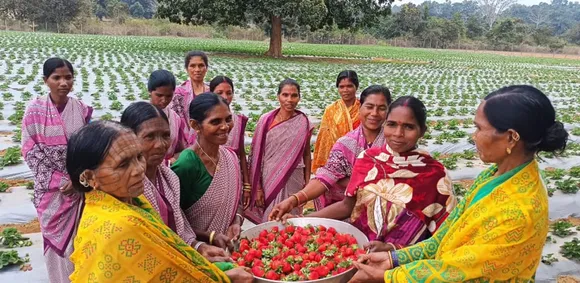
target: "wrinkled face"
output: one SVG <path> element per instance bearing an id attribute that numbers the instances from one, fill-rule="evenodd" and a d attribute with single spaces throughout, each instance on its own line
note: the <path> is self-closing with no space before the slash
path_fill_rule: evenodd
<path id="1" fill-rule="evenodd" d="M 162 109 L 165 109 L 171 101 L 173 97 L 174 93 L 174 89 L 170 86 L 161 86 L 150 92 L 150 103 Z"/>
<path id="2" fill-rule="evenodd" d="M 484 109 L 485 101 L 479 105 L 475 115 L 474 122 L 476 129 L 472 137 L 474 141 L 481 160 L 488 163 L 498 163 L 508 156 L 506 150 L 509 146 L 508 132 L 504 133 L 499 133 L 489 122 L 483 110 Z"/>
<path id="3" fill-rule="evenodd" d="M 144 190 L 144 186 L 143 181 L 145 177 L 146 160 L 142 152 L 142 146 L 139 140 L 135 134 L 127 131 L 122 133 L 113 142 L 105 158 L 100 166 L 89 174 L 88 180 L 91 187 L 107 193 L 117 198 L 131 198 L 136 197 L 142 194 Z"/>
<path id="4" fill-rule="evenodd" d="M 356 91 L 357 89 L 355 85 L 350 79 L 346 78 L 344 78 L 339 82 L 338 89 L 339 93 L 341 97 L 344 101 L 351 101 L 356 98 Z"/>
<path id="5" fill-rule="evenodd" d="M 213 92 L 218 95 L 225 99 L 227 101 L 228 105 L 230 105 L 233 99 L 233 94 L 234 96 L 233 90 L 229 83 L 225 82 L 221 82 L 218 86 L 217 85 Z"/>
<path id="6" fill-rule="evenodd" d="M 162 163 L 171 143 L 171 135 L 169 125 L 167 121 L 161 117 L 158 117 L 148 120 L 141 124 L 137 137 L 141 140 L 143 154 L 147 163 L 147 167 L 151 168 L 156 167 Z"/>
<path id="7" fill-rule="evenodd" d="M 203 60 L 201 56 L 196 56 L 191 58 L 188 64 L 187 71 L 189 76 L 192 81 L 199 82 L 203 82 L 206 74 L 207 72 L 207 66 Z"/>
<path id="8" fill-rule="evenodd" d="M 300 95 L 299 95 L 297 87 L 293 85 L 285 85 L 281 90 L 281 92 L 278 96 L 279 104 L 280 102 L 280 107 L 285 110 L 291 112 L 295 110 L 300 100 Z"/>
<path id="9" fill-rule="evenodd" d="M 220 103 L 208 111 L 206 118 L 201 124 L 194 120 L 190 120 L 191 127 L 198 131 L 198 135 L 200 139 L 204 139 L 206 142 L 217 145 L 222 145 L 226 143 L 228 138 L 228 135 L 233 125 L 232 115 L 227 105 Z"/>
<path id="10" fill-rule="evenodd" d="M 401 106 L 393 109 L 386 119 L 384 130 L 384 135 L 390 148 L 395 152 L 402 153 L 412 150 L 416 147 L 418 139 L 422 137 L 424 133 L 417 121 L 413 112 L 409 107 Z"/>
<path id="11" fill-rule="evenodd" d="M 69 94 L 72 89 L 74 81 L 73 75 L 69 68 L 65 66 L 58 68 L 47 78 L 44 79 L 45 84 L 49 87 L 51 96 L 61 97 L 65 97 Z"/>
<path id="12" fill-rule="evenodd" d="M 383 125 L 385 121 L 387 114 L 388 107 L 387 100 L 384 95 L 380 94 L 369 94 L 361 106 L 359 114 L 360 120 L 363 127 L 369 130 L 374 131 L 380 129 Z"/>

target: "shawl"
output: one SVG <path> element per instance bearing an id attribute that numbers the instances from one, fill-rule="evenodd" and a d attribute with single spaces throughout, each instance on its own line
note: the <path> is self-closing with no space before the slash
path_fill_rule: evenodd
<path id="1" fill-rule="evenodd" d="M 193 92 L 191 81 L 188 79 L 176 88 L 172 101 L 168 106 L 168 107 L 176 112 L 181 118 L 184 124 L 184 130 L 185 138 L 187 142 L 186 146 L 192 145 L 195 141 L 195 132 L 189 125 L 189 107 L 191 103 L 195 98 L 197 94 Z M 204 87 L 204 92 L 208 92 L 210 87 L 206 84 Z"/>
<path id="2" fill-rule="evenodd" d="M 245 129 L 249 118 L 241 114 L 233 114 L 232 119 L 233 117 L 233 123 L 234 125 L 229 134 L 228 139 L 225 145 L 233 149 L 237 153 L 239 154 L 240 150 L 244 150 L 245 144 L 244 145 Z"/>
<path id="3" fill-rule="evenodd" d="M 177 113 L 168 107 L 163 110 L 167 114 L 170 129 L 170 133 L 171 143 L 166 155 L 165 159 L 168 160 L 172 158 L 176 154 L 178 150 L 185 148 L 186 141 L 185 138 L 185 125 L 183 121 Z"/>

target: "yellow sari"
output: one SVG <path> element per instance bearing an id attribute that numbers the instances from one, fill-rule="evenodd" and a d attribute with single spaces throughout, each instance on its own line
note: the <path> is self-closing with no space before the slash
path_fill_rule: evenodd
<path id="1" fill-rule="evenodd" d="M 75 271 L 70 277 L 71 282 L 229 282 L 229 278 L 221 271 L 193 249 L 168 227 L 162 221 L 158 215 L 143 196 L 133 199 L 136 205 L 130 205 L 120 201 L 108 194 L 97 190 L 86 193 L 85 204 L 77 235 L 74 241 L 75 249 L 70 259 L 74 263 Z"/>
<path id="2" fill-rule="evenodd" d="M 360 123 L 359 118 L 360 102 L 357 98 L 351 107 L 346 107 L 346 105 L 341 98 L 326 108 L 322 117 L 318 134 L 315 145 L 314 154 L 312 161 L 312 172 L 315 173 L 317 169 L 325 165 L 333 146 L 337 141 L 340 138 L 359 126 Z"/>
<path id="3" fill-rule="evenodd" d="M 465 199 L 460 202 L 433 237 L 413 246 L 397 251 L 396 256 L 400 266 L 384 273 L 384 282 L 534 282 L 535 273 L 540 261 L 549 226 L 548 219 L 548 198 L 544 183 L 540 176 L 538 165 L 535 160 L 500 176 L 493 177 L 498 168 L 494 165 L 480 174 Z"/>

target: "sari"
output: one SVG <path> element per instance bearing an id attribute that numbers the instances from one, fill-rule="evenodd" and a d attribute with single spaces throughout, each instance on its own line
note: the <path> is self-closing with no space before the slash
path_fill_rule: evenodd
<path id="1" fill-rule="evenodd" d="M 498 166 L 493 165 L 479 175 L 464 199 L 457 206 L 433 237 L 416 245 L 397 251 L 393 255 L 398 261 L 400 266 L 385 272 L 384 278 L 385 282 L 501 282 L 534 282 L 534 277 L 542 255 L 542 251 L 549 228 L 548 209 L 548 199 L 545 184 L 541 177 L 537 162 L 535 160 L 494 178 Z"/>
<path id="2" fill-rule="evenodd" d="M 317 169 L 325 165 L 328 159 L 331 149 L 338 139 L 359 126 L 360 122 L 359 118 L 360 102 L 357 98 L 351 107 L 347 107 L 341 98 L 340 99 L 327 107 L 326 108 L 321 120 L 319 132 L 316 140 L 313 158 L 312 161 L 312 172 L 316 172 Z"/>
<path id="3" fill-rule="evenodd" d="M 144 182 L 145 189 L 143 194 L 151 205 L 159 214 L 164 223 L 176 233 L 188 244 L 191 245 L 196 238 L 196 236 L 179 205 L 180 201 L 180 186 L 179 179 L 172 170 L 163 164 L 158 166 L 156 180 L 156 184 L 153 184 L 147 177 Z"/>
<path id="4" fill-rule="evenodd" d="M 185 126 L 183 121 L 177 113 L 170 108 L 166 107 L 163 111 L 164 111 L 168 118 L 169 125 L 170 129 L 170 140 L 171 138 L 170 146 L 165 157 L 165 160 L 170 160 L 176 154 L 178 150 L 185 148 L 186 141 L 185 136 L 184 129 L 185 131 Z"/>
<path id="5" fill-rule="evenodd" d="M 252 187 L 252 196 L 250 202 L 250 209 L 245 210 L 245 216 L 256 224 L 268 221 L 267 217 L 275 205 L 303 188 L 305 184 L 304 167 L 304 150 L 310 139 L 313 128 L 307 116 L 298 110 L 292 118 L 271 127 L 280 108 L 260 116 L 252 142 L 252 149 L 250 155 L 250 176 Z M 254 207 L 259 186 L 264 189 L 265 209 Z"/>
<path id="6" fill-rule="evenodd" d="M 50 279 L 54 282 L 60 282 L 68 277 L 74 268 L 68 258 L 72 251 L 71 239 L 75 233 L 77 222 L 82 205 L 82 194 L 74 193 L 69 196 L 63 195 L 59 189 L 70 181 L 66 168 L 67 141 L 73 134 L 90 120 L 92 113 L 92 108 L 73 97 L 69 97 L 64 109 L 60 111 L 56 108 L 49 95 L 32 100 L 26 109 L 22 122 L 22 156 L 34 175 L 34 195 L 33 202 L 37 211 L 43 237 L 45 256 Z"/>
<path id="7" fill-rule="evenodd" d="M 381 147 L 386 144 L 383 132 L 383 127 L 380 128 L 380 131 L 372 144 L 367 144 L 366 140 L 364 136 L 362 127 L 359 127 L 338 139 L 330 152 L 329 157 L 325 165 L 319 168 L 316 172 L 315 178 L 321 182 L 326 187 L 327 191 L 321 196 L 315 199 L 314 203 L 316 210 L 320 210 L 327 206 L 340 201 L 344 199 L 346 187 L 338 183 L 342 178 L 350 177 L 356 160 L 360 153 L 369 148 Z"/>
<path id="8" fill-rule="evenodd" d="M 368 236 L 369 240 L 373 240 L 391 243 L 399 248 L 409 245 L 426 238 L 437 229 L 455 206 L 456 200 L 452 193 L 452 183 L 443 165 L 431 157 L 427 152 L 416 150 L 404 153 L 396 153 L 386 145 L 379 148 L 372 148 L 360 154 L 354 168 L 346 193 L 347 197 L 356 197 L 356 203 L 351 216 L 351 223 Z"/>
<path id="9" fill-rule="evenodd" d="M 245 129 L 249 118 L 241 114 L 233 114 L 232 116 L 234 125 L 229 134 L 228 139 L 225 145 L 229 147 L 234 151 L 239 154 L 240 150 L 244 150 L 245 144 L 244 145 Z"/>
<path id="10" fill-rule="evenodd" d="M 219 233 L 225 234 L 228 228 L 234 220 L 241 204 L 242 184 L 241 170 L 237 154 L 227 147 L 220 146 L 219 151 L 218 169 L 213 176 L 209 185 L 201 197 L 192 203 L 185 203 L 181 200 L 181 208 L 183 209 L 187 219 L 194 230 L 209 231 L 215 231 Z M 182 153 L 177 161 L 172 168 L 180 178 L 181 188 L 181 198 L 191 194 L 202 185 L 185 179 L 189 176 L 187 171 L 202 171 L 202 174 L 209 174 L 203 165 L 199 168 L 187 167 L 192 165 L 185 164 L 189 155 Z M 187 149 L 192 152 L 190 153 L 195 155 L 191 149 Z"/>
<path id="11" fill-rule="evenodd" d="M 194 143 L 196 134 L 194 130 L 189 126 L 189 106 L 197 94 L 194 93 L 192 86 L 191 81 L 188 79 L 179 86 L 175 90 L 173 98 L 171 102 L 168 106 L 171 109 L 180 117 L 184 124 L 184 131 L 185 139 L 187 143 L 186 146 L 188 146 Z M 209 92 L 209 86 L 204 84 L 204 92 Z"/>
<path id="12" fill-rule="evenodd" d="M 96 190 L 87 193 L 84 208 L 77 235 L 74 242 L 76 248 L 71 257 L 76 268 L 70 277 L 71 282 L 230 282 L 229 278 L 214 265 L 210 263 L 163 223 L 159 216 L 143 196 L 133 199 L 134 204 L 127 204 L 106 193 Z"/>

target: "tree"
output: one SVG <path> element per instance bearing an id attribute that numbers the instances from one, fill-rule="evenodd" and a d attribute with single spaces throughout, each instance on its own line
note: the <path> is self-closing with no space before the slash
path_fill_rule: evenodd
<path id="1" fill-rule="evenodd" d="M 489 31 L 486 35 L 490 43 L 494 48 L 499 49 L 506 49 L 512 46 L 521 44 L 524 40 L 526 36 L 527 31 L 527 27 L 524 22 L 520 19 L 509 18 L 498 22 L 494 25 L 493 29 Z"/>
<path id="2" fill-rule="evenodd" d="M 456 33 L 457 38 L 452 41 L 454 41 L 465 37 L 466 33 L 466 29 L 465 24 L 459 12 L 456 12 L 453 16 L 452 20 L 449 24 L 448 31 Z"/>
<path id="3" fill-rule="evenodd" d="M 487 25 L 490 30 L 498 18 L 501 14 L 509 8 L 509 7 L 517 2 L 517 0 L 477 0 L 477 1 L 482 12 Z"/>
<path id="4" fill-rule="evenodd" d="M 130 6 L 129 9 L 130 15 L 137 18 L 141 18 L 144 17 L 145 13 L 145 11 L 143 7 L 139 2 L 136 2 Z"/>
<path id="5" fill-rule="evenodd" d="M 400 12 L 395 15 L 396 19 L 397 25 L 402 33 L 413 34 L 420 34 L 419 28 L 423 20 L 428 20 L 428 16 L 421 12 L 415 4 L 409 3 L 402 6 Z"/>
<path id="6" fill-rule="evenodd" d="M 173 22 L 188 24 L 195 24 L 216 23 L 222 25 L 230 24 L 235 25 L 245 25 L 249 22 L 260 25 L 265 22 L 269 22 L 270 30 L 270 43 L 267 55 L 274 57 L 282 57 L 282 24 L 290 19 L 302 26 L 308 26 L 312 30 L 318 29 L 327 26 L 330 21 L 344 27 L 356 29 L 369 24 L 374 17 L 390 6 L 390 0 L 247 0 L 202 0 L 198 1 L 182 0 L 159 0 L 157 12 L 158 17 L 167 18 Z"/>
<path id="7" fill-rule="evenodd" d="M 566 32 L 565 36 L 570 43 L 576 44 L 580 44 L 580 23 L 574 27 Z"/>
<path id="8" fill-rule="evenodd" d="M 484 35 L 485 34 L 485 30 L 484 29 L 483 24 L 480 18 L 475 16 L 471 16 L 467 21 L 466 28 L 466 36 L 470 39 L 475 39 L 480 37 Z"/>

